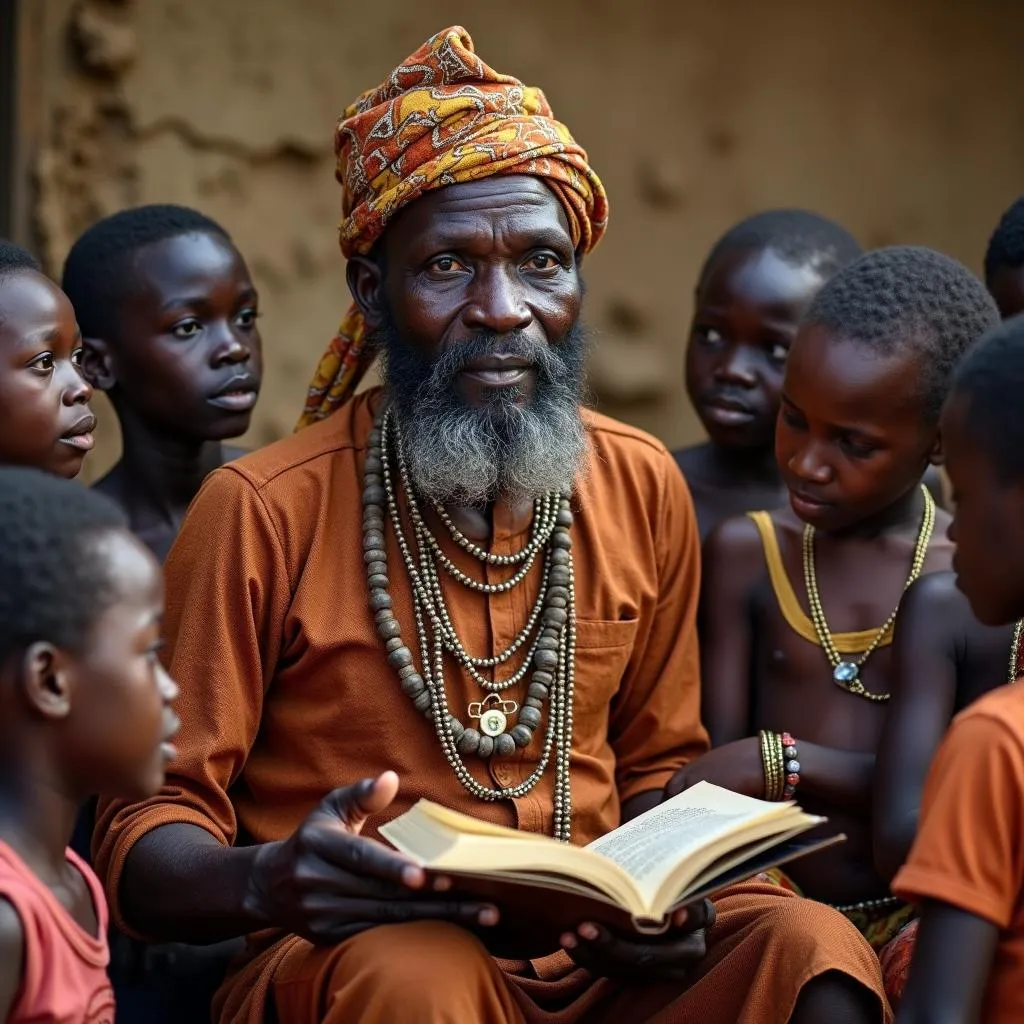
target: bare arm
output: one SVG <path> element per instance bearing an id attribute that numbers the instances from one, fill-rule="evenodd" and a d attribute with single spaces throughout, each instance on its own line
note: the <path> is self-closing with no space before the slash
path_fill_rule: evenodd
<path id="1" fill-rule="evenodd" d="M 980 1020 L 983 1000 L 999 933 L 995 924 L 948 904 L 928 901 L 923 908 L 912 966 L 897 1018 L 898 1024 L 966 1024 Z"/>
<path id="2" fill-rule="evenodd" d="M 125 891 L 122 903 L 132 913 L 131 923 L 140 930 L 166 938 L 195 943 L 210 943 L 270 925 L 302 936 L 313 942 L 339 941 L 376 924 L 428 919 L 450 920 L 468 926 L 492 927 L 499 920 L 496 909 L 482 903 L 435 895 L 451 888 L 447 881 L 434 879 L 432 890 L 426 888 L 426 874 L 402 854 L 360 834 L 367 819 L 389 807 L 399 788 L 394 772 L 331 791 L 290 838 L 240 850 L 224 846 L 202 828 L 186 824 L 167 824 L 139 839 L 127 857 L 121 883 Z"/>
<path id="3" fill-rule="evenodd" d="M 246 934 L 268 923 L 258 911 L 251 886 L 254 862 L 261 847 L 236 848 L 223 845 L 202 827 L 177 822 L 157 828 L 140 839 L 127 857 L 121 881 L 121 901 L 128 924 L 141 934 L 158 935 L 168 940 L 207 944 Z"/>
<path id="4" fill-rule="evenodd" d="M 843 805 L 859 809 L 867 806 L 870 800 L 876 759 L 874 755 L 837 749 L 807 742 L 795 736 L 801 768 L 800 775 L 800 789 L 830 803 Z"/>
<path id="5" fill-rule="evenodd" d="M 0 1021 L 7 1021 L 19 994 L 24 968 L 24 936 L 21 921 L 13 906 L 7 901 L 0 897 Z"/>
<path id="6" fill-rule="evenodd" d="M 703 548 L 704 560 L 700 606 L 700 627 L 702 654 L 702 716 L 714 748 L 750 735 L 751 676 L 753 653 L 752 593 L 754 585 L 764 572 L 764 560 L 760 538 L 754 525 L 747 517 L 738 517 L 721 523 L 708 537 Z"/>
<path id="7" fill-rule="evenodd" d="M 964 631 L 949 607 L 961 604 L 949 573 L 924 576 L 909 589 L 902 602 L 894 638 L 892 695 L 879 746 L 875 776 L 872 828 L 875 866 L 881 877 L 890 881 L 908 856 L 916 831 L 927 772 L 952 718 L 956 699 L 957 677 L 955 644 Z"/>

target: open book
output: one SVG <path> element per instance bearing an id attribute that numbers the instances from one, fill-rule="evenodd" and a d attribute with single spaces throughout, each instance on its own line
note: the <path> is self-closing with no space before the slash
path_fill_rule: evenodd
<path id="1" fill-rule="evenodd" d="M 573 921 L 594 920 L 654 935 L 667 929 L 672 911 L 762 871 L 843 841 L 843 835 L 813 840 L 795 838 L 826 820 L 803 813 L 794 803 L 763 802 L 702 782 L 641 815 L 585 847 L 566 845 L 546 836 L 504 828 L 462 814 L 424 800 L 378 830 L 397 849 L 431 871 L 452 877 L 457 890 L 493 899 L 504 911 L 510 902 L 530 902 L 563 918 L 562 925 L 572 926 Z"/>

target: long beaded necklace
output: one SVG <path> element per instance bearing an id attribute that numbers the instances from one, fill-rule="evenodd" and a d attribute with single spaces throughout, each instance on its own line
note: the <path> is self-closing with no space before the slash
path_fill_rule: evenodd
<path id="1" fill-rule="evenodd" d="M 1024 669 L 1021 664 L 1021 640 L 1024 633 L 1024 620 L 1020 620 L 1016 624 L 1014 629 L 1009 668 L 1008 675 L 1008 682 L 1013 683 L 1021 676 Z"/>
<path id="2" fill-rule="evenodd" d="M 480 562 L 501 567 L 518 566 L 510 579 L 493 585 L 467 576 L 447 557 L 426 524 L 417 503 L 405 460 L 399 424 L 387 409 L 377 419 L 369 435 L 364 474 L 363 546 L 371 608 L 379 635 L 386 646 L 388 663 L 398 674 L 402 690 L 433 723 L 447 761 L 462 785 L 477 798 L 488 802 L 525 796 L 537 785 L 555 756 L 554 837 L 567 843 L 571 835 L 570 755 L 572 742 L 575 651 L 575 587 L 570 531 L 572 516 L 567 496 L 551 493 L 536 501 L 530 539 L 524 548 L 512 555 L 494 555 L 470 541 L 459 532 L 445 511 L 435 504 L 439 517 L 456 543 Z M 471 656 L 459 639 L 446 604 L 438 568 L 461 585 L 486 595 L 505 592 L 521 583 L 542 551 L 544 555 L 540 590 L 526 624 L 504 651 L 488 657 Z M 540 757 L 531 775 L 515 786 L 494 788 L 480 784 L 467 767 L 464 757 L 508 757 L 531 743 L 546 704 L 550 704 Z M 393 611 L 384 530 L 388 515 L 411 583 L 421 667 L 418 671 Z M 449 710 L 444 678 L 444 656 L 447 651 L 485 692 L 484 699 L 470 703 L 466 712 L 480 727 L 467 727 Z M 526 645 L 526 653 L 520 667 L 503 679 L 489 680 L 482 671 L 503 665 Z M 411 543 L 399 510 L 392 461 L 397 469 L 413 529 Z M 533 669 L 522 708 L 504 695 Z M 518 711 L 516 724 L 508 730 L 509 717 Z"/>
<path id="3" fill-rule="evenodd" d="M 844 661 L 834 644 L 822 606 L 816 578 L 814 551 L 814 528 L 807 523 L 803 532 L 803 571 L 812 620 L 820 643 L 833 669 L 833 680 L 842 689 L 872 702 L 884 702 L 890 699 L 890 693 L 872 693 L 865 688 L 860 679 L 860 671 L 868 658 L 887 636 L 896 618 L 902 597 L 866 650 L 856 661 Z M 920 575 L 934 527 L 935 517 L 935 503 L 929 491 L 923 485 L 921 489 L 924 499 L 924 510 L 916 542 L 909 574 L 903 588 L 904 593 Z"/>

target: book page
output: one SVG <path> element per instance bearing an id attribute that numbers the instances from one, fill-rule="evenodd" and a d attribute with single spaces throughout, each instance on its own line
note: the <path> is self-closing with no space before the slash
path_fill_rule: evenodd
<path id="1" fill-rule="evenodd" d="M 646 891 L 651 892 L 678 865 L 713 840 L 761 817 L 785 812 L 786 806 L 737 795 L 706 783 L 700 783 L 593 842 L 586 848 L 605 857 L 620 866 Z"/>

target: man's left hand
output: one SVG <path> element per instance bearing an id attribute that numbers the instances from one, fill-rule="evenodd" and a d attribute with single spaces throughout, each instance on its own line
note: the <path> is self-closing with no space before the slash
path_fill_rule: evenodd
<path id="1" fill-rule="evenodd" d="M 712 749 L 675 773 L 665 789 L 665 799 L 672 797 L 701 781 L 705 781 L 740 794 L 763 799 L 765 792 L 764 774 L 759 737 L 749 737 Z"/>
<path id="2" fill-rule="evenodd" d="M 713 926 L 715 915 L 713 904 L 707 899 L 675 912 L 670 930 L 663 936 L 646 938 L 636 935 L 625 936 L 613 932 L 605 926 L 591 922 L 582 923 L 576 930 L 562 936 L 562 946 L 579 966 L 583 967 L 596 977 L 611 977 L 645 981 L 662 980 L 687 980 L 706 953 L 706 933 Z"/>

